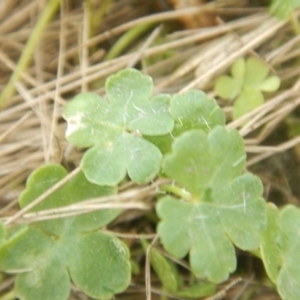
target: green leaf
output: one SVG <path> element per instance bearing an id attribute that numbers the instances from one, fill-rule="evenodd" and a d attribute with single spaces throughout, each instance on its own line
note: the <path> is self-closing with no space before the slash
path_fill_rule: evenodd
<path id="1" fill-rule="evenodd" d="M 242 172 L 244 168 L 246 156 L 244 149 L 243 140 L 236 130 L 227 130 L 220 126 L 212 130 L 208 135 L 204 132 L 199 130 L 192 130 L 183 134 L 174 141 L 173 146 L 173 153 L 166 156 L 163 163 L 163 171 L 171 178 L 175 179 L 178 183 L 182 185 L 197 199 L 205 201 L 209 201 L 207 192 L 216 182 L 220 184 L 226 184 Z"/>
<path id="2" fill-rule="evenodd" d="M 246 62 L 245 73 L 244 82 L 244 86 L 251 87 L 255 87 L 257 86 L 266 79 L 269 72 L 269 69 L 267 65 L 259 59 L 258 59 L 254 57 L 249 57 Z"/>
<path id="3" fill-rule="evenodd" d="M 107 99 L 102 98 L 95 94 L 87 93 L 78 95 L 66 105 L 63 114 L 68 123 L 68 128 L 66 134 L 68 140 L 77 147 L 92 147 L 85 154 L 81 163 L 82 170 L 90 181 L 100 185 L 114 185 L 123 180 L 127 172 L 130 178 L 137 183 L 144 183 L 153 179 L 159 171 L 162 156 L 158 148 L 144 139 L 143 135 L 153 136 L 166 134 L 171 132 L 175 123 L 168 111 L 170 96 L 166 95 L 158 95 L 151 99 L 153 84 L 151 78 L 134 69 L 127 69 L 109 77 L 106 83 L 106 93 Z"/>
<path id="4" fill-rule="evenodd" d="M 119 214 L 119 210 L 107 209 L 70 217 L 37 222 L 29 225 L 26 231 L 22 233 L 18 239 L 6 244 L 0 251 L 0 264 L 3 271 L 18 273 L 15 286 L 17 296 L 23 299 L 31 300 L 40 299 L 49 299 L 61 300 L 68 299 L 71 280 L 83 291 L 89 296 L 99 299 L 110 299 L 114 294 L 122 291 L 128 286 L 130 278 L 130 266 L 128 249 L 122 242 L 112 235 L 97 230 L 112 221 Z M 82 172 L 80 172 L 31 211 L 38 211 L 53 208 L 57 208 L 92 198 L 115 194 L 115 188 L 95 185 L 86 180 Z M 26 189 L 20 197 L 20 204 L 23 208 L 67 175 L 66 171 L 61 165 L 51 164 L 37 169 L 28 179 Z M 10 234 L 15 235 L 13 227 Z"/>
<path id="5" fill-rule="evenodd" d="M 195 90 L 191 90 L 184 94 L 177 94 L 172 97 L 170 105 L 170 112 L 176 122 L 176 126 L 173 132 L 175 136 L 177 136 L 182 133 L 190 129 L 200 129 L 206 132 L 210 132 L 213 128 L 219 125 L 225 125 L 225 116 L 223 110 L 219 107 L 214 99 L 208 98 L 206 94 L 201 91 Z"/>
<path id="6" fill-rule="evenodd" d="M 246 68 L 246 64 L 244 58 L 238 58 L 233 64 L 231 69 L 231 73 L 234 79 L 235 78 L 239 83 L 240 86 L 244 80 Z"/>
<path id="7" fill-rule="evenodd" d="M 300 271 L 299 267 L 300 257 L 300 234 L 299 230 L 300 226 L 300 210 L 294 206 L 291 205 L 284 208 L 281 213 L 280 218 L 280 225 L 282 233 L 283 254 L 282 261 L 282 267 L 279 273 L 277 281 L 277 288 L 279 292 L 283 299 L 288 299 L 293 300 L 300 299 Z"/>
<path id="8" fill-rule="evenodd" d="M 231 69 L 232 77 L 225 75 L 218 78 L 215 85 L 215 90 L 217 95 L 225 99 L 236 99 L 233 106 L 233 111 L 232 113 L 233 119 L 237 119 L 247 113 L 251 111 L 264 103 L 264 97 L 262 92 L 272 92 L 277 90 L 280 85 L 280 79 L 276 76 L 267 77 L 269 72 L 268 66 L 260 60 L 254 57 L 249 57 L 246 62 L 242 57 L 235 61 Z"/>
<path id="9" fill-rule="evenodd" d="M 190 286 L 183 288 L 176 292 L 176 295 L 180 297 L 188 298 L 192 298 L 192 299 L 210 296 L 216 292 L 216 287 L 214 284 L 207 282 L 198 282 Z"/>
<path id="10" fill-rule="evenodd" d="M 171 134 L 168 134 L 160 136 L 144 136 L 144 138 L 154 145 L 159 149 L 162 154 L 165 154 L 171 151 L 171 146 L 174 139 L 174 137 L 173 133 L 169 133 Z"/>
<path id="11" fill-rule="evenodd" d="M 295 300 L 300 299 L 300 272 L 299 268 L 300 256 L 300 234 L 299 230 L 300 226 L 300 210 L 294 206 L 288 205 L 279 212 L 275 207 L 269 207 L 268 227 L 262 236 L 262 241 L 261 248 L 262 258 L 268 274 L 270 278 L 277 286 L 278 291 L 282 299 Z"/>
<path id="12" fill-rule="evenodd" d="M 150 251 L 150 261 L 151 265 L 160 281 L 162 285 L 164 290 L 170 293 L 175 293 L 181 285 L 182 283 L 178 271 L 176 267 L 172 262 L 167 259 L 154 248 L 153 247 Z M 149 245 L 146 241 L 142 241 L 143 247 L 146 252 L 146 250 Z"/>
<path id="13" fill-rule="evenodd" d="M 193 196 L 193 201 L 183 200 L 179 201 L 173 197 L 169 196 L 162 198 L 158 203 L 156 209 L 161 221 L 158 226 L 158 232 L 165 249 L 177 258 L 182 258 L 189 253 L 191 267 L 196 276 L 200 278 L 206 278 L 215 283 L 221 282 L 227 279 L 230 273 L 236 269 L 236 260 L 234 247 L 232 243 L 244 250 L 253 250 L 259 247 L 260 239 L 260 233 L 266 225 L 266 210 L 265 203 L 261 196 L 263 189 L 260 180 L 256 177 L 250 174 L 241 175 L 245 162 L 245 153 L 242 139 L 235 130 L 228 130 L 222 127 L 217 127 L 207 134 L 199 130 L 192 130 L 181 135 L 174 141 L 171 154 L 166 155 L 163 165 L 164 172 L 168 177 L 173 179 Z"/>
<path id="14" fill-rule="evenodd" d="M 82 235 L 80 239 L 75 239 L 74 242 L 69 250 L 71 253 L 69 260 L 69 268 L 72 281 L 83 291 L 90 296 L 97 299 L 111 299 L 114 294 L 122 292 L 130 284 L 130 272 L 129 251 L 126 245 L 112 235 L 99 232 L 96 232 Z"/>
<path id="15" fill-rule="evenodd" d="M 214 89 L 217 95 L 222 98 L 226 100 L 231 100 L 237 97 L 237 96 L 240 92 L 241 87 L 240 83 L 236 79 L 226 75 L 224 75 L 217 78 Z"/>
<path id="16" fill-rule="evenodd" d="M 277 76 L 271 76 L 266 79 L 259 85 L 259 89 L 264 92 L 273 92 L 279 89 L 280 85 L 280 78 Z"/>
<path id="17" fill-rule="evenodd" d="M 34 228 L 29 228 L 16 243 L 7 246 L 1 249 L 0 254 L 2 258 L 1 263 L 1 269 L 7 272 L 13 273 L 14 272 L 18 273 L 15 284 L 15 289 L 16 295 L 22 299 L 32 300 L 35 299 L 43 299 L 47 300 L 56 299 L 67 299 L 70 291 L 70 281 L 67 268 L 59 262 L 64 260 L 66 255 L 65 251 L 59 252 L 59 244 L 39 230 Z M 2 252 L 6 253 L 5 257 Z"/>
<path id="18" fill-rule="evenodd" d="M 248 87 L 244 88 L 241 94 L 237 99 L 234 104 L 232 113 L 233 119 L 237 119 L 258 107 L 264 103 L 264 98 L 262 93 L 258 90 L 254 88 Z"/>
<path id="19" fill-rule="evenodd" d="M 140 137 L 124 132 L 120 136 L 110 140 L 111 141 L 99 141 L 97 145 L 85 153 L 81 162 L 81 166 L 87 178 L 92 182 L 97 184 L 114 185 L 123 180 L 127 172 L 132 181 L 140 184 L 151 181 L 158 173 L 160 168 L 162 155 L 158 148 L 148 141 Z"/>
<path id="20" fill-rule="evenodd" d="M 147 139 L 158 147 L 163 154 L 170 152 L 172 143 L 175 137 L 190 129 L 201 129 L 206 132 L 210 131 L 216 126 L 225 124 L 225 116 L 223 110 L 219 107 L 214 99 L 208 98 L 206 94 L 198 90 L 191 90 L 184 94 L 175 94 L 171 99 L 169 110 L 175 121 L 175 125 L 172 133 L 161 136 L 146 136 Z"/>
<path id="21" fill-rule="evenodd" d="M 279 219 L 279 212 L 276 206 L 269 203 L 267 211 L 268 219 L 267 226 L 265 230 L 262 235 L 260 250 L 261 250 L 261 254 L 268 276 L 272 281 L 272 282 L 276 284 L 277 279 L 280 268 L 281 262 L 281 250 L 282 246 L 280 243 L 280 237 L 278 233 L 280 232 Z"/>
<path id="22" fill-rule="evenodd" d="M 216 288 L 214 284 L 207 282 L 197 282 L 189 286 L 183 286 L 183 282 L 178 271 L 175 264 L 171 261 L 164 257 L 159 251 L 154 248 L 152 248 L 150 252 L 150 261 L 151 265 L 162 284 L 164 289 L 169 293 L 176 295 L 180 297 L 191 298 L 197 298 L 211 295 L 215 292 Z M 142 241 L 143 247 L 146 251 L 148 244 L 144 241 Z"/>
<path id="23" fill-rule="evenodd" d="M 270 7 L 269 12 L 271 14 L 276 16 L 277 18 L 282 19 L 287 19 L 290 13 L 294 10 L 300 6 L 300 0 L 273 0 Z"/>
<path id="24" fill-rule="evenodd" d="M 41 203 L 32 209 L 32 211 L 38 211 L 66 206 L 86 199 L 99 197 L 116 193 L 116 187 L 100 186 L 91 183 L 87 180 L 82 171 L 78 174 L 60 188 L 53 193 Z M 39 222 L 35 225 L 52 235 L 57 236 L 67 236 L 79 230 L 87 231 L 102 227 L 112 221 L 119 214 L 119 210 L 101 210 L 90 213 L 71 217 Z M 37 169 L 28 177 L 27 181 L 26 188 L 20 197 L 19 201 L 21 208 L 26 206 L 39 196 L 48 190 L 48 189 L 61 180 L 67 175 L 67 171 L 60 165 L 56 164 L 48 164 Z"/>
<path id="25" fill-rule="evenodd" d="M 232 77 L 225 75 L 218 77 L 214 88 L 217 95 L 224 99 L 232 100 L 238 96 L 241 90 L 244 79 L 245 73 L 245 60 L 242 58 L 240 58 L 236 60 L 232 66 L 231 71 Z"/>

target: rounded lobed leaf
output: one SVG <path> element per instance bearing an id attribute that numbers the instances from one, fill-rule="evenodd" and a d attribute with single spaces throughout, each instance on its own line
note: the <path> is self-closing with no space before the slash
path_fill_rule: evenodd
<path id="1" fill-rule="evenodd" d="M 259 89 L 264 92 L 273 92 L 279 89 L 280 85 L 280 78 L 277 76 L 271 76 L 266 79 L 259 85 Z"/>
<path id="2" fill-rule="evenodd" d="M 174 131 L 175 137 L 181 133 L 190 129 L 200 129 L 206 132 L 210 131 L 215 127 L 219 125 L 225 125 L 225 116 L 223 110 L 219 107 L 214 99 L 208 98 L 206 94 L 201 91 L 195 90 L 191 90 L 184 94 L 177 94 L 172 97 L 170 105 L 170 112 L 173 117 L 177 122 L 177 126 Z"/>
<path id="3" fill-rule="evenodd" d="M 267 224 L 266 215 L 266 207 L 264 199 L 262 198 L 263 190 L 262 183 L 259 178 L 251 174 L 247 173 L 237 177 L 233 180 L 229 186 L 224 186 L 223 184 L 216 186 L 212 191 L 213 202 L 220 219 L 224 232 L 237 247 L 243 250 L 252 250 L 257 249 L 260 243 L 261 235 Z"/>
<path id="4" fill-rule="evenodd" d="M 234 104 L 232 113 L 233 119 L 237 119 L 258 107 L 264 103 L 264 98 L 262 92 L 252 87 L 246 87 L 248 88 L 244 88 L 241 94 L 237 99 Z"/>
<path id="5" fill-rule="evenodd" d="M 82 235 L 79 239 L 75 240 L 69 255 L 69 265 L 70 275 L 73 281 L 83 292 L 92 297 L 98 299 L 111 299 L 114 294 L 124 291 L 130 283 L 131 267 L 129 260 L 129 250 L 121 241 L 112 235 L 98 232 L 94 232 L 94 233 Z"/>
<path id="6" fill-rule="evenodd" d="M 283 299 L 288 299 L 295 300 L 300 298 L 300 269 L 299 271 L 300 253 L 299 251 L 300 247 L 300 234 L 299 230 L 300 226 L 300 210 L 294 206 L 290 205 L 282 209 L 280 216 L 280 228 L 282 235 L 282 267 L 279 273 L 277 280 L 277 288 L 279 292 Z"/>
<path id="7" fill-rule="evenodd" d="M 228 130 L 220 126 L 213 129 L 208 135 L 204 132 L 200 130 L 192 130 L 184 133 L 174 140 L 171 154 L 166 155 L 163 164 L 163 170 L 169 178 L 173 178 L 180 184 L 186 188 L 193 196 L 200 201 L 205 201 L 205 194 L 207 189 L 214 184 L 214 181 L 219 181 L 225 184 L 229 182 L 235 177 L 243 171 L 246 157 L 242 137 L 234 130 Z"/>
<path id="8" fill-rule="evenodd" d="M 125 100 L 125 105 L 132 101 L 136 101 L 136 100 L 141 103 L 149 101 L 152 94 L 153 88 L 153 82 L 151 77 L 146 75 L 142 75 L 138 70 L 132 69 L 124 69 L 115 74 L 111 75 L 107 80 L 105 86 L 106 93 L 108 98 L 109 102 L 115 102 L 120 104 L 120 106 L 124 106 L 124 102 Z"/>
<path id="9" fill-rule="evenodd" d="M 300 210 L 294 206 L 290 205 L 286 206 L 280 211 L 274 206 L 270 205 L 268 211 L 268 225 L 266 230 L 262 236 L 261 249 L 262 257 L 265 267 L 270 278 L 277 286 L 278 291 L 282 299 L 295 300 L 299 299 L 300 295 L 300 272 L 299 268 L 300 256 L 300 235 L 299 231 L 300 223 Z"/>
<path id="10" fill-rule="evenodd" d="M 264 98 L 262 92 L 269 92 L 277 90 L 280 85 L 280 79 L 276 76 L 267 77 L 269 72 L 268 66 L 260 60 L 254 57 L 250 57 L 246 61 L 242 58 L 237 59 L 232 66 L 231 71 L 232 77 L 225 75 L 218 78 L 215 85 L 215 91 L 217 95 L 225 99 L 236 99 L 234 103 L 232 115 L 233 115 L 233 119 L 237 119 L 247 113 L 264 103 Z"/>
<path id="11" fill-rule="evenodd" d="M 243 82 L 244 82 L 245 70 L 245 60 L 242 58 L 238 58 L 233 64 L 231 68 L 231 72 L 232 76 L 233 77 L 225 75 L 218 77 L 217 81 L 216 81 L 214 89 L 217 95 L 224 99 L 232 100 L 238 96 L 242 88 Z"/>
<path id="12" fill-rule="evenodd" d="M 64 253 L 61 253 L 58 246 L 51 237 L 44 234 L 40 231 L 34 228 L 28 228 L 28 230 L 12 243 L 8 243 L 1 249 L 0 254 L 1 260 L 0 264 L 3 271 L 11 273 L 15 272 L 19 273 L 15 283 L 15 288 L 16 296 L 22 299 L 28 299 L 65 300 L 68 298 L 70 291 L 70 281 L 67 269 L 60 262 L 59 256 L 61 256 L 61 260 L 64 261 Z"/>
<path id="13" fill-rule="evenodd" d="M 234 78 L 238 81 L 240 85 L 241 85 L 244 80 L 245 75 L 246 65 L 244 58 L 238 58 L 233 64 L 231 69 L 231 73 L 233 77 Z"/>
<path id="14" fill-rule="evenodd" d="M 168 110 L 170 95 L 157 95 L 151 99 L 153 85 L 152 80 L 149 76 L 143 75 L 138 71 L 133 69 L 125 69 L 108 78 L 106 84 L 107 100 L 92 94 L 80 94 L 67 104 L 63 114 L 68 123 L 68 128 L 66 134 L 68 140 L 76 146 L 93 148 L 85 154 L 89 158 L 84 157 L 82 167 L 83 171 L 88 173 L 87 178 L 98 185 L 110 184 L 114 185 L 120 182 L 128 171 L 132 180 L 138 183 L 147 182 L 159 173 L 157 167 L 161 162 L 161 155 L 156 147 L 143 139 L 143 135 L 152 136 L 169 134 L 174 128 L 174 121 Z M 125 162 L 121 157 L 137 151 L 137 143 L 149 152 L 151 148 L 154 154 L 150 157 L 139 155 L 142 160 L 132 160 L 126 156 Z M 137 137 L 145 142 L 135 140 L 134 144 L 128 143 L 129 135 Z M 105 168 L 105 176 L 100 175 Z M 109 180 L 103 180 L 106 176 Z M 146 170 L 149 165 L 150 169 Z"/>
<path id="15" fill-rule="evenodd" d="M 118 124 L 117 120 L 122 120 L 122 114 L 116 110 L 112 116 L 110 116 L 109 105 L 107 101 L 96 94 L 90 93 L 82 93 L 74 97 L 72 101 L 68 102 L 64 109 L 63 116 L 66 119 L 67 123 L 66 137 L 69 142 L 78 147 L 91 147 L 100 140 L 120 134 L 123 130 L 116 125 L 122 125 L 121 121 Z M 114 116 L 117 116 L 116 120 L 116 124 L 108 123 L 107 120 Z"/>
<path id="16" fill-rule="evenodd" d="M 33 228 L 29 227 L 24 231 L 22 233 L 18 239 L 13 239 L 13 242 L 6 243 L 0 251 L 1 255 L 1 268 L 6 271 L 13 270 L 27 270 L 29 266 L 33 266 L 34 264 L 39 265 L 40 263 L 47 264 L 47 262 L 42 262 L 37 260 L 33 260 L 34 257 L 39 255 L 40 253 L 45 252 L 52 248 L 55 245 L 52 239 L 43 234 L 40 230 Z M 8 232 L 9 235 L 13 237 L 15 234 L 15 228 L 11 228 Z"/>
<path id="17" fill-rule="evenodd" d="M 279 212 L 278 208 L 274 205 L 268 202 L 267 211 L 267 224 L 266 228 L 262 234 L 261 239 L 261 243 L 260 250 L 262 259 L 264 263 L 265 268 L 269 278 L 271 279 L 274 284 L 276 284 L 281 264 L 281 254 L 282 246 L 280 241 L 280 237 Z"/>
<path id="18" fill-rule="evenodd" d="M 265 203 L 261 195 L 263 191 L 262 184 L 258 178 L 250 174 L 242 174 L 246 157 L 241 136 L 234 130 L 228 130 L 220 126 L 215 128 L 208 134 L 200 130 L 193 130 L 186 132 L 175 139 L 172 149 L 172 153 L 166 155 L 163 164 L 163 170 L 168 177 L 173 179 L 194 197 L 179 201 L 171 197 L 164 197 L 158 202 L 156 209 L 161 221 L 158 226 L 158 233 L 166 250 L 176 257 L 181 258 L 189 253 L 191 268 L 197 277 L 206 278 L 213 282 L 218 283 L 227 279 L 230 273 L 234 271 L 236 266 L 236 258 L 233 244 L 244 250 L 253 250 L 258 248 L 260 243 L 260 236 L 266 225 L 266 210 Z"/>
<path id="19" fill-rule="evenodd" d="M 115 185 L 124 179 L 127 173 L 132 180 L 138 184 L 149 182 L 158 174 L 162 158 L 162 155 L 158 148 L 151 143 L 141 137 L 125 133 L 121 136 L 108 142 L 101 144 L 87 151 L 81 162 L 81 166 L 88 179 L 96 184 L 100 182 L 103 184 L 111 186 Z"/>
<path id="20" fill-rule="evenodd" d="M 210 131 L 217 126 L 225 124 L 225 116 L 223 110 L 219 107 L 214 99 L 208 98 L 206 94 L 198 90 L 191 90 L 183 94 L 176 94 L 172 96 L 169 109 L 171 114 L 175 120 L 175 125 L 173 131 L 167 135 L 157 136 L 145 136 L 146 139 L 157 146 L 163 154 L 170 152 L 172 143 L 175 137 L 186 131 L 193 129 L 200 129 L 206 132 Z"/>
<path id="21" fill-rule="evenodd" d="M 181 202 L 171 197 L 167 197 L 160 200 L 156 208 L 158 215 L 163 220 L 159 223 L 157 231 L 164 247 L 168 252 L 177 258 L 183 258 L 188 252 L 190 255 L 190 262 L 193 273 L 200 278 L 206 278 L 212 282 L 217 283 L 221 282 L 227 279 L 230 272 L 234 272 L 236 265 L 236 261 L 234 247 L 222 232 L 213 208 L 206 204 Z"/>
<path id="22" fill-rule="evenodd" d="M 240 93 L 241 87 L 241 83 L 237 80 L 236 79 L 226 75 L 224 75 L 217 78 L 214 88 L 214 90 L 218 96 L 226 100 L 231 100 L 235 98 Z"/>
<path id="23" fill-rule="evenodd" d="M 93 198 L 109 195 L 116 193 L 116 188 L 112 187 L 95 185 L 87 180 L 82 172 L 81 172 L 49 196 L 38 205 L 34 207 L 31 211 L 38 211 L 62 207 Z M 37 222 L 35 225 L 50 234 L 60 237 L 70 234 L 72 232 L 92 230 L 103 226 L 109 223 L 119 214 L 119 210 L 101 210 L 72 217 L 61 218 L 52 220 Z M 36 169 L 28 178 L 26 188 L 21 195 L 19 201 L 21 207 L 24 207 L 33 201 L 39 196 L 45 192 L 51 187 L 61 180 L 67 175 L 67 171 L 60 165 L 56 164 L 48 164 Z"/>
<path id="24" fill-rule="evenodd" d="M 157 213 L 159 217 L 162 221 L 158 225 L 157 231 L 164 246 L 167 251 L 174 256 L 178 258 L 182 258 L 187 255 L 191 246 L 191 242 L 188 233 L 188 229 L 187 224 L 189 216 L 192 214 L 193 207 L 189 203 L 183 202 L 179 202 L 172 197 L 168 196 L 163 198 L 157 203 L 156 208 Z"/>
<path id="25" fill-rule="evenodd" d="M 128 248 L 114 236 L 94 231 L 110 222 L 119 214 L 119 210 L 113 209 L 108 209 L 80 215 L 33 223 L 25 230 L 12 230 L 9 239 L 0 250 L 0 262 L 2 270 L 19 273 L 15 285 L 18 296 L 24 299 L 32 300 L 39 299 L 46 299 L 67 300 L 70 290 L 70 276 L 79 287 L 90 296 L 105 299 L 111 298 L 115 294 L 125 289 L 129 283 L 130 277 L 130 265 Z M 37 211 L 46 209 L 57 208 L 70 204 L 75 204 L 79 201 L 109 195 L 115 192 L 115 188 L 95 185 L 86 180 L 84 175 L 81 171 L 32 210 Z M 67 172 L 61 165 L 49 164 L 38 169 L 30 175 L 26 188 L 19 199 L 22 207 L 26 206 L 43 193 L 66 176 Z"/>
<path id="26" fill-rule="evenodd" d="M 51 261 L 51 267 L 36 267 L 33 271 L 20 274 L 17 277 L 14 288 L 16 295 L 19 299 L 34 300 L 34 299 L 53 300 L 68 300 L 71 286 L 69 276 L 67 269 L 61 266 L 60 261 Z"/>
<path id="27" fill-rule="evenodd" d="M 246 60 L 245 73 L 244 82 L 244 86 L 250 86 L 254 87 L 258 85 L 266 79 L 269 72 L 269 69 L 267 65 L 259 59 L 254 57 L 250 57 Z"/>

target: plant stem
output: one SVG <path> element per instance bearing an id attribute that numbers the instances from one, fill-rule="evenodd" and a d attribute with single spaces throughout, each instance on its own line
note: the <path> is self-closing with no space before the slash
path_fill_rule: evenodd
<path id="1" fill-rule="evenodd" d="M 160 188 L 161 192 L 162 191 L 168 192 L 178 196 L 179 197 L 188 201 L 193 201 L 193 199 L 190 193 L 189 193 L 185 190 L 177 186 L 173 185 L 165 185 Z"/>

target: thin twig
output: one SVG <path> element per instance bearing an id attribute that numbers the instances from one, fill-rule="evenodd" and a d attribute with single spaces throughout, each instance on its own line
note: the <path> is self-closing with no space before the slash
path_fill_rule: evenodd
<path id="1" fill-rule="evenodd" d="M 5 221 L 6 226 L 12 223 L 21 217 L 26 213 L 39 204 L 55 191 L 62 186 L 67 182 L 81 171 L 79 167 L 75 169 L 65 177 L 54 185 L 44 193 L 37 198 L 29 204 L 14 215 Z"/>
<path id="2" fill-rule="evenodd" d="M 158 240 L 159 236 L 156 234 L 155 238 L 152 240 L 151 244 L 147 247 L 146 254 L 145 271 L 145 276 L 146 294 L 146 298 L 147 300 L 151 300 L 151 279 L 150 262 L 150 253 L 152 248 Z"/>

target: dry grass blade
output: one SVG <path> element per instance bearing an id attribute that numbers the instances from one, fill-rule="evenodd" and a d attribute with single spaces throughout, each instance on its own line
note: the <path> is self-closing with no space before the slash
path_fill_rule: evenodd
<path id="1" fill-rule="evenodd" d="M 5 224 L 6 226 L 10 224 L 15 221 L 27 212 L 40 203 L 55 191 L 62 186 L 67 182 L 73 177 L 80 172 L 80 168 L 78 168 L 76 169 L 70 173 L 65 177 L 48 190 L 24 208 L 5 221 Z"/>

